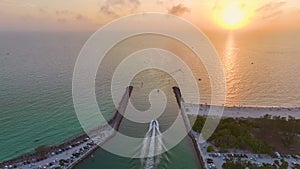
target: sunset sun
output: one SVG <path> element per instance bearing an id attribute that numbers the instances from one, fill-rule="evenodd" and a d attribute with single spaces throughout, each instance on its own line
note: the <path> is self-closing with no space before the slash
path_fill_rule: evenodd
<path id="1" fill-rule="evenodd" d="M 227 4 L 225 4 L 215 15 L 215 19 L 217 23 L 217 24 L 226 29 L 235 30 L 233 29 L 238 29 L 246 25 L 247 23 L 247 14 L 244 8 L 243 10 L 242 8 L 238 3 L 234 2 L 231 3 Z"/>

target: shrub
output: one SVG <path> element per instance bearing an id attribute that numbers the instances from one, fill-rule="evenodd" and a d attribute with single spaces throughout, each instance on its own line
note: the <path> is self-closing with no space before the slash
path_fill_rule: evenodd
<path id="1" fill-rule="evenodd" d="M 207 148 L 207 152 L 213 152 L 215 150 L 214 147 L 215 146 L 209 145 Z"/>

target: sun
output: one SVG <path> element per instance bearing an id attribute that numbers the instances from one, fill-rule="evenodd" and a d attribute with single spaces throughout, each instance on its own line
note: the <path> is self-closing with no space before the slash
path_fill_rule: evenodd
<path id="1" fill-rule="evenodd" d="M 233 29 L 238 29 L 246 25 L 247 24 L 247 20 L 246 11 L 242 9 L 242 7 L 236 2 L 232 2 L 230 3 L 225 5 L 220 9 L 218 11 L 215 15 L 215 19 L 218 24 L 222 27 L 226 29 L 235 30 Z"/>
<path id="2" fill-rule="evenodd" d="M 242 10 L 238 9 L 236 5 L 234 4 L 233 4 L 229 6 L 223 11 L 223 16 L 221 16 L 224 23 L 225 24 L 230 27 L 236 27 L 236 26 L 240 25 L 244 18 L 244 14 Z"/>

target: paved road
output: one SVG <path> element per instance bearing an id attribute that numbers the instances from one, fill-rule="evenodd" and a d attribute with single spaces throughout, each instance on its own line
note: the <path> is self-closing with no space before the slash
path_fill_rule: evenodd
<path id="1" fill-rule="evenodd" d="M 68 168 L 79 161 L 84 157 L 90 154 L 90 152 L 97 148 L 99 146 L 96 144 L 102 144 L 110 138 L 114 134 L 114 130 L 113 130 L 108 126 L 102 128 L 96 132 L 97 136 L 93 137 L 93 140 L 89 139 L 84 142 L 82 141 L 81 143 L 74 147 L 70 146 L 68 150 L 64 151 L 49 152 L 49 157 L 43 160 L 38 162 L 34 162 L 30 164 L 23 165 L 25 164 L 22 163 L 15 164 L 17 167 L 17 169 L 50 169 L 61 166 L 59 164 L 59 160 L 64 159 L 64 160 L 73 159 L 65 166 L 60 168 Z M 4 167 L 4 169 L 8 169 L 15 168 L 12 166 L 6 166 L 8 167 Z M 78 157 L 74 157 L 73 155 L 74 153 L 78 153 Z M 51 162 L 51 166 L 49 165 Z"/>

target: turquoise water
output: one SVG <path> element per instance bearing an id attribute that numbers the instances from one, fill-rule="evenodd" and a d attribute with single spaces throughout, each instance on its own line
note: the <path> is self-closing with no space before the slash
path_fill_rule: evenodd
<path id="1" fill-rule="evenodd" d="M 22 34 L 20 33 L 12 37 L 7 35 L 1 35 L 9 40 L 2 47 L 1 59 L 1 92 L 1 98 L 5 98 L 5 101 L 1 99 L 1 121 L 0 126 L 2 130 L 0 144 L 3 151 L 0 152 L 0 159 L 4 160 L 12 158 L 27 152 L 32 152 L 38 145 L 51 145 L 60 143 L 60 142 L 82 132 L 82 130 L 75 114 L 72 101 L 71 88 L 72 73 L 75 62 L 77 49 L 79 50 L 88 34 L 80 34 L 80 36 L 75 36 L 71 33 L 58 36 L 52 36 L 56 33 L 46 35 L 46 39 L 44 33 L 30 33 Z M 160 168 L 179 167 L 197 168 L 197 160 L 195 159 L 194 150 L 189 139 L 184 139 L 178 146 L 162 156 Z M 140 168 L 141 164 L 139 159 L 130 159 L 117 156 L 104 151 L 98 150 L 92 160 L 91 167 L 88 160 L 81 165 L 86 168 L 85 163 L 91 168 L 94 166 L 100 166 L 103 162 L 110 168 L 125 168 Z M 166 130 L 170 125 L 178 113 L 178 107 L 172 92 L 173 83 L 168 86 L 160 80 L 168 80 L 168 77 L 157 79 L 161 76 L 154 72 L 151 72 L 153 82 L 157 78 L 156 84 L 144 82 L 148 84 L 149 89 L 155 87 L 159 84 L 166 88 L 170 102 L 164 116 L 159 119 L 162 131 Z M 100 77 L 96 82 L 96 91 L 101 109 L 109 118 L 114 109 L 108 98 L 109 84 L 101 79 L 101 76 L 107 76 L 108 72 L 102 73 L 100 69 Z M 128 121 L 124 120 L 121 126 L 121 132 L 128 134 L 137 134 L 143 138 L 148 128 L 148 123 L 136 130 L 133 124 Z M 133 97 L 138 107 L 142 109 L 146 108 L 148 103 L 144 101 L 149 91 L 144 89 L 148 86 L 144 85 L 143 93 L 134 92 Z M 137 77 L 138 80 L 149 75 L 145 74 Z M 13 38 L 22 39 L 25 41 L 17 41 Z M 135 91 L 139 91 L 138 86 L 135 86 Z M 34 49 L 45 49 L 38 52 Z M 33 42 L 25 43 L 29 39 Z M 14 46 L 22 46 L 22 48 L 17 48 Z M 99 159 L 94 164 L 95 159 Z M 76 42 L 69 43 L 71 40 Z"/>
<path id="2" fill-rule="evenodd" d="M 92 169 L 96 169 L 100 166 L 105 169 L 114 168 L 121 168 L 119 169 L 128 168 L 133 169 L 137 168 L 137 169 L 141 168 L 141 163 L 140 159 L 131 159 L 118 156 L 112 154 L 104 150 L 100 149 L 93 153 L 93 158 L 90 157 L 88 158 L 77 166 L 74 168 L 79 169 L 85 169 L 87 168 Z M 198 168 L 196 163 L 195 160 L 195 155 L 191 152 L 195 150 L 189 148 L 193 146 L 187 147 L 190 143 L 185 140 L 179 144 L 173 149 L 170 151 L 166 153 L 162 154 L 162 158 L 158 166 L 158 168 L 165 168 L 188 169 L 193 169 Z"/>
<path id="3" fill-rule="evenodd" d="M 71 89 L 73 68 L 80 49 L 91 34 L 87 33 L 69 32 L 0 32 L 0 150 L 0 161 L 12 158 L 27 152 L 32 152 L 38 145 L 53 145 L 82 132 L 73 107 Z M 300 106 L 300 63 L 299 56 L 300 50 L 298 46 L 300 37 L 298 32 L 273 33 L 252 36 L 244 34 L 240 35 L 214 34 L 209 36 L 215 44 L 226 69 L 227 86 L 228 90 L 227 97 L 227 105 L 281 106 Z M 193 149 L 189 140 L 185 138 L 179 145 L 164 155 L 159 168 L 166 168 L 178 166 L 178 168 L 195 167 L 196 163 Z M 84 162 L 79 168 L 87 166 L 94 168 L 99 165 L 107 166 L 107 168 L 122 168 L 123 166 L 135 168 L 140 166 L 140 161 L 136 159 L 129 159 L 116 156 L 104 151 L 100 150 L 95 153 L 95 157 Z M 113 108 L 109 99 L 104 99 L 107 94 L 104 87 L 110 84 L 98 78 L 96 84 L 96 94 L 102 108 L 108 118 Z M 170 107 L 166 111 L 166 115 L 159 119 L 163 130 L 167 129 L 174 117 L 174 113 L 177 105 L 172 100 L 172 91 L 167 91 L 171 99 Z M 132 130 L 133 124 L 125 120 L 121 126 L 121 131 L 128 134 L 137 130 Z M 207 90 L 207 79 L 203 76 L 201 83 L 204 99 L 210 94 Z M 142 137 L 145 133 L 147 127 L 143 126 L 135 133 Z M 174 84 L 163 83 L 165 89 L 170 89 Z M 140 95 L 139 90 L 135 90 L 135 96 Z M 146 100 L 135 97 L 137 102 Z M 156 77 L 164 80 L 169 77 L 165 76 L 164 78 Z M 197 71 L 197 66 L 191 68 Z M 142 74 L 139 78 L 143 78 Z"/>
<path id="4" fill-rule="evenodd" d="M 76 55 L 87 36 L 78 36 L 72 39 L 72 34 L 66 35 L 53 33 L 45 35 L 44 33 L 33 33 L 1 33 L 0 58 L 0 115 L 0 127 L 1 131 L 0 138 L 0 161 L 15 157 L 27 152 L 32 152 L 38 145 L 50 145 L 59 143 L 66 139 L 82 132 L 80 125 L 77 120 L 73 106 L 71 94 L 71 81 L 73 65 L 75 63 Z M 71 44 L 66 43 L 71 40 L 76 40 Z M 37 142 L 33 141 L 40 140 Z"/>

